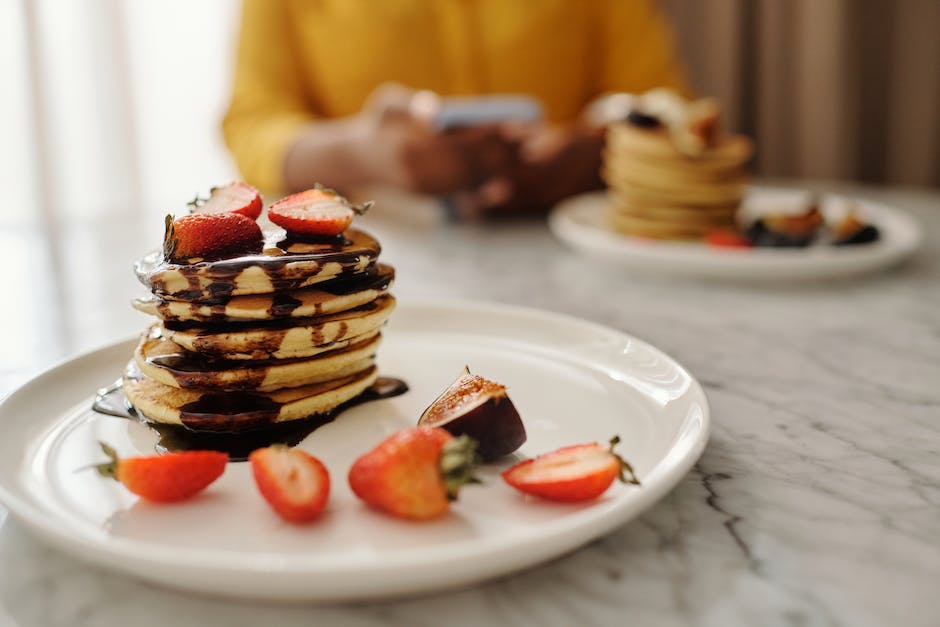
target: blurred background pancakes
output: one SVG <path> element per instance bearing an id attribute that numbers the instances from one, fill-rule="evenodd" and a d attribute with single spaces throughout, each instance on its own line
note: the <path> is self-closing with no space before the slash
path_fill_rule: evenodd
<path id="1" fill-rule="evenodd" d="M 609 188 L 608 220 L 613 229 L 625 234 L 656 239 L 700 240 L 708 233 L 717 230 L 736 231 L 735 217 L 749 179 L 744 167 L 752 155 L 752 146 L 747 137 L 725 134 L 721 129 L 719 108 L 713 100 L 687 101 L 667 90 L 654 90 L 626 101 L 622 118 L 608 127 L 602 174 Z"/>

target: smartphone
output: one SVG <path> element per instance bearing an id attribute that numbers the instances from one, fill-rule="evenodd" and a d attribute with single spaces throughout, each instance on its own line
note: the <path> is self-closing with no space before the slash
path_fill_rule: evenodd
<path id="1" fill-rule="evenodd" d="M 434 118 L 434 125 L 441 130 L 482 125 L 508 121 L 535 122 L 542 120 L 543 111 L 539 101 L 529 96 L 521 95 L 504 94 L 466 97 L 444 97 L 441 106 Z"/>

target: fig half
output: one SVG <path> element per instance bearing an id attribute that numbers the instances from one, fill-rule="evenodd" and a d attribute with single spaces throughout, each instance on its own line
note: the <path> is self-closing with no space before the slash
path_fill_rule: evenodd
<path id="1" fill-rule="evenodd" d="M 418 421 L 418 426 L 441 427 L 456 436 L 467 435 L 478 442 L 478 453 L 486 461 L 508 454 L 518 449 L 526 440 L 526 433 L 521 419 L 514 405 L 507 395 L 505 386 L 473 374 L 465 367 L 463 372 L 422 414 Z"/>

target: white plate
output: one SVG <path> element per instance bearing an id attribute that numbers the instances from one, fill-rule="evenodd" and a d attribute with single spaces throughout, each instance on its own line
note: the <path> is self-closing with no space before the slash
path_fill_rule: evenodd
<path id="1" fill-rule="evenodd" d="M 0 499 L 18 520 L 54 545 L 94 563 L 176 588 L 247 598 L 306 600 L 343 600 L 411 594 L 464 585 L 517 571 L 566 553 L 626 523 L 667 493 L 698 459 L 708 437 L 709 413 L 703 390 L 690 374 L 660 351 L 621 332 L 576 319 L 527 309 L 461 302 L 402 304 L 393 316 L 378 356 L 382 373 L 405 378 L 412 390 L 403 396 L 358 406 L 308 436 L 301 446 L 322 459 L 331 471 L 333 490 L 326 515 L 312 526 L 294 527 L 279 521 L 256 492 L 247 463 L 230 463 L 223 477 L 195 499 L 176 505 L 154 505 L 138 500 L 116 483 L 81 468 L 102 458 L 95 441 L 109 441 L 124 455 L 152 453 L 155 437 L 146 425 L 89 411 L 95 389 L 114 380 L 131 354 L 134 340 L 125 341 L 61 364 L 26 384 L 0 404 Z M 529 440 L 514 457 L 483 469 L 484 486 L 467 486 L 447 517 L 422 523 L 395 520 L 359 504 L 346 485 L 346 474 L 353 459 L 388 434 L 414 424 L 421 411 L 465 366 L 506 385 L 527 427 Z M 569 444 L 608 440 L 614 433 L 622 436 L 621 452 L 633 463 L 643 486 L 614 485 L 602 498 L 589 504 L 565 505 L 524 498 L 503 483 L 497 473 L 515 460 Z"/>
<path id="2" fill-rule="evenodd" d="M 606 194 L 599 192 L 573 197 L 559 204 L 549 216 L 549 226 L 557 237 L 577 251 L 612 264 L 641 272 L 733 279 L 790 280 L 820 279 L 856 275 L 892 266 L 913 254 L 921 243 L 922 235 L 918 224 L 905 213 L 881 204 L 859 200 L 862 217 L 880 228 L 881 238 L 874 243 L 854 246 L 837 246 L 818 245 L 802 248 L 759 248 L 743 249 L 721 248 L 699 243 L 662 241 L 625 236 L 607 229 L 605 218 Z M 781 190 L 754 189 L 748 201 L 761 204 L 770 196 L 781 196 Z M 825 197 L 824 201 L 835 201 L 837 197 Z"/>

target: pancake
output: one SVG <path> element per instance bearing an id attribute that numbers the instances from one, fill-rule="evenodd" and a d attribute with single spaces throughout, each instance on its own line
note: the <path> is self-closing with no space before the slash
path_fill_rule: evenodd
<path id="1" fill-rule="evenodd" d="M 370 366 L 380 343 L 380 335 L 376 333 L 342 348 L 326 352 L 314 357 L 289 360 L 239 361 L 213 360 L 185 350 L 177 344 L 162 336 L 162 329 L 155 324 L 148 333 L 143 335 L 134 355 L 135 361 L 142 374 L 158 382 L 172 387 L 271 391 L 288 387 L 297 387 L 330 380 L 364 370 Z"/>
<path id="2" fill-rule="evenodd" d="M 671 222 L 705 222 L 720 221 L 735 217 L 739 209 L 738 203 L 708 206 L 693 206 L 677 204 L 659 204 L 635 202 L 630 199 L 621 197 L 615 191 L 608 191 L 610 212 L 619 215 L 635 216 L 640 218 L 655 219 Z"/>
<path id="3" fill-rule="evenodd" d="M 737 181 L 729 183 L 700 183 L 664 184 L 658 188 L 652 180 L 642 180 L 634 176 L 614 176 L 609 169 L 605 168 L 602 173 L 603 178 L 620 196 L 638 202 L 653 204 L 680 204 L 692 206 L 708 206 L 738 204 L 746 191 L 743 177 Z"/>
<path id="4" fill-rule="evenodd" d="M 380 245 L 372 236 L 353 228 L 333 237 L 300 234 L 269 225 L 262 232 L 265 241 L 246 247 L 220 249 L 205 245 L 206 257 L 167 260 L 165 251 L 154 251 L 135 262 L 135 274 L 151 293 L 132 302 L 136 309 L 158 318 L 142 336 L 121 382 L 127 400 L 140 417 L 152 423 L 183 426 L 186 432 L 205 432 L 206 442 L 218 442 L 224 433 L 249 431 L 317 416 L 333 418 L 339 406 L 347 406 L 377 382 L 375 356 L 381 342 L 381 329 L 396 305 L 389 291 L 396 274 L 391 266 L 378 263 Z M 401 382 L 373 389 L 360 400 L 376 399 L 403 392 L 407 387 Z M 214 233 L 195 230 L 193 238 L 211 238 Z M 168 234 L 173 223 L 167 218 Z"/>
<path id="5" fill-rule="evenodd" d="M 282 359 L 307 357 L 349 345 L 351 338 L 379 330 L 394 310 L 395 298 L 387 294 L 366 305 L 335 314 L 306 319 L 293 319 L 256 324 L 184 325 L 176 328 L 173 323 L 163 323 L 163 335 L 185 349 L 216 358 L 244 360 Z"/>
<path id="6" fill-rule="evenodd" d="M 620 156 L 611 151 L 606 151 L 604 168 L 610 175 L 646 184 L 651 187 L 661 187 L 673 184 L 705 185 L 710 184 L 729 184 L 737 182 L 747 182 L 751 177 L 737 164 L 731 167 L 697 168 L 686 162 L 675 163 L 627 154 Z"/>
<path id="7" fill-rule="evenodd" d="M 297 242 L 283 239 L 283 231 L 274 229 L 265 233 L 264 253 L 211 261 L 190 258 L 186 263 L 172 263 L 165 260 L 162 251 L 154 251 L 136 262 L 135 269 L 138 279 L 160 297 L 191 301 L 252 294 L 268 294 L 280 291 L 298 289 L 340 277 L 365 272 L 373 266 L 380 252 L 380 245 L 369 234 L 349 228 L 342 240 L 326 242 Z"/>
<path id="8" fill-rule="evenodd" d="M 694 159 L 683 156 L 670 159 L 657 158 L 618 150 L 608 144 L 602 154 L 605 167 L 633 170 L 644 176 L 662 182 L 666 176 L 671 181 L 719 181 L 738 178 L 745 175 L 744 163 L 697 163 Z"/>
<path id="9" fill-rule="evenodd" d="M 259 428 L 272 424 L 326 414 L 362 393 L 374 383 L 377 377 L 374 365 L 361 372 L 320 383 L 268 392 L 246 391 L 211 391 L 171 387 L 146 377 L 136 376 L 133 360 L 123 379 L 123 389 L 129 401 L 140 415 L 152 422 L 181 425 L 196 431 L 241 431 Z"/>
<path id="10" fill-rule="evenodd" d="M 753 151 L 752 143 L 749 138 L 739 135 L 724 135 L 705 151 L 699 155 L 691 156 L 681 153 L 673 144 L 668 133 L 662 128 L 642 128 L 626 123 L 616 123 L 609 127 L 608 145 L 613 152 L 621 151 L 640 156 L 663 159 L 681 163 L 694 163 L 716 167 L 729 167 L 740 166 L 750 159 Z"/>
<path id="11" fill-rule="evenodd" d="M 166 321 L 181 322 L 237 322 L 293 318 L 307 318 L 349 310 L 371 302 L 388 291 L 394 278 L 394 268 L 384 264 L 377 264 L 372 271 L 331 280 L 312 287 L 269 294 L 234 296 L 206 301 L 190 301 L 161 298 L 153 294 L 135 299 L 132 305 L 137 309 Z"/>
<path id="12" fill-rule="evenodd" d="M 718 227 L 678 223 L 671 223 L 653 220 L 646 220 L 617 215 L 609 217 L 611 225 L 615 230 L 642 238 L 686 240 L 700 240 L 709 232 Z"/>

